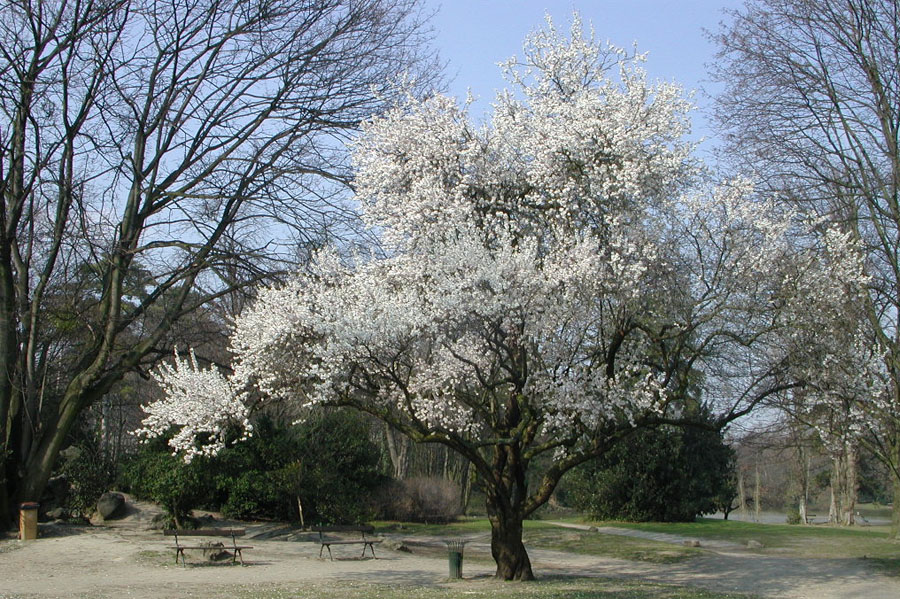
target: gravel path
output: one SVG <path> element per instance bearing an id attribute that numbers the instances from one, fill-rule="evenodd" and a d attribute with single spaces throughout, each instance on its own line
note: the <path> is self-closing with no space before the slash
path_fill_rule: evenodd
<path id="1" fill-rule="evenodd" d="M 336 549 L 336 561 L 317 559 L 319 544 L 304 541 L 305 535 L 274 524 L 247 525 L 249 542 L 254 548 L 244 553 L 248 567 L 191 564 L 186 568 L 175 565 L 171 542 L 158 532 L 145 530 L 147 515 L 139 511 L 111 527 L 42 526 L 42 539 L 25 543 L 0 539 L 0 599 L 47 599 L 53 597 L 164 599 L 178 596 L 202 599 L 232 595 L 241 588 L 291 588 L 314 585 L 333 587 L 367 583 L 401 586 L 449 586 L 462 592 L 470 586 L 489 585 L 494 566 L 490 560 L 487 534 L 471 535 L 466 546 L 464 568 L 467 581 L 449 583 L 446 553 L 442 537 L 405 539 L 402 530 L 386 536 L 388 542 L 405 543 L 412 552 L 389 549 L 397 544 L 385 542 L 377 548 L 379 560 L 359 559 L 356 546 Z M 826 560 L 791 558 L 751 553 L 731 543 L 700 540 L 705 551 L 698 557 L 678 564 L 660 565 L 552 551 L 529 549 L 537 576 L 552 574 L 633 578 L 655 582 L 699 586 L 715 590 L 753 593 L 766 597 L 794 599 L 893 599 L 900 596 L 898 581 L 874 572 L 863 560 Z M 624 534 L 679 544 L 686 540 L 682 537 L 604 528 L 599 533 Z"/>

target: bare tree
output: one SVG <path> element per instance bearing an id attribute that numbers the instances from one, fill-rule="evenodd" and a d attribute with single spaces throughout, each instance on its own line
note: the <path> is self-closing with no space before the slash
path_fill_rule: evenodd
<path id="1" fill-rule="evenodd" d="M 75 418 L 129 372 L 142 367 L 170 348 L 174 325 L 218 297 L 272 276 L 323 236 L 341 232 L 346 214 L 341 195 L 346 176 L 344 145 L 362 119 L 379 111 L 394 92 L 397 76 L 416 77 L 424 89 L 436 71 L 424 45 L 429 38 L 417 0 L 179 0 L 171 3 L 130 0 L 6 0 L 0 11 L 0 301 L 0 524 L 8 521 L 13 501 L 38 500 Z"/>
<path id="2" fill-rule="evenodd" d="M 864 310 L 871 331 L 872 343 L 883 354 L 889 389 L 883 402 L 866 398 L 858 404 L 868 412 L 869 434 L 862 441 L 893 471 L 895 506 L 900 506 L 900 369 L 900 197 L 900 53 L 900 5 L 894 0 L 750 0 L 743 9 L 730 12 L 731 21 L 715 36 L 721 49 L 714 73 L 727 87 L 718 104 L 718 120 L 741 167 L 755 174 L 759 184 L 812 215 L 842 224 L 866 247 L 871 282 Z M 894 509 L 894 535 L 900 534 L 900 509 Z"/>

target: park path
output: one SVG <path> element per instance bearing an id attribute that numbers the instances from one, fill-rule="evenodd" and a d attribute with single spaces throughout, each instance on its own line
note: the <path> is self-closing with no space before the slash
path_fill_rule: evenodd
<path id="1" fill-rule="evenodd" d="M 600 558 L 593 564 L 583 564 L 584 574 L 617 577 L 638 577 L 646 581 L 697 586 L 723 592 L 751 593 L 764 597 L 792 599 L 895 599 L 900 596 L 900 582 L 877 571 L 863 560 L 851 559 L 798 558 L 749 552 L 745 546 L 732 542 L 613 527 L 595 527 L 596 532 L 651 540 L 680 545 L 687 541 L 697 540 L 706 551 L 700 556 L 678 563 L 661 565 Z M 591 531 L 591 526 L 559 522 L 551 522 L 560 527 Z M 539 564 L 548 557 L 545 552 L 530 550 Z"/>
<path id="2" fill-rule="evenodd" d="M 246 525 L 254 549 L 245 553 L 249 568 L 174 566 L 170 542 L 157 533 L 123 522 L 113 527 L 48 527 L 42 540 L 20 544 L 16 541 L 0 542 L 0 598 L 48 599 L 54 597 L 169 599 L 175 595 L 207 599 L 229 595 L 252 596 L 252 589 L 283 588 L 289 597 L 291 587 L 372 584 L 396 586 L 449 586 L 461 592 L 486 588 L 494 568 L 490 558 L 489 535 L 484 533 L 466 536 L 464 571 L 467 581 L 449 583 L 445 537 L 404 536 L 402 531 L 385 535 L 387 541 L 378 547 L 378 560 L 359 560 L 355 548 L 334 561 L 317 559 L 318 544 L 307 542 L 277 524 Z M 869 569 L 864 560 L 807 559 L 757 553 L 700 539 L 704 551 L 698 557 L 675 564 L 656 564 L 528 548 L 537 576 L 567 575 L 608 577 L 700 587 L 722 592 L 752 593 L 760 597 L 794 599 L 893 599 L 900 596 L 898 581 Z M 678 544 L 686 538 L 614 528 L 611 532 Z M 391 540 L 408 545 L 412 552 L 389 549 Z"/>

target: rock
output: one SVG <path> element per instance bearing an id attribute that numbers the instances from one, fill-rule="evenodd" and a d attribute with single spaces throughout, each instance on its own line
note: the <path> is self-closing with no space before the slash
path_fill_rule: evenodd
<path id="1" fill-rule="evenodd" d="M 82 454 L 82 450 L 78 447 L 73 445 L 68 447 L 64 449 L 59 452 L 59 456 L 65 461 L 71 461 L 78 458 Z"/>
<path id="2" fill-rule="evenodd" d="M 121 493 L 107 492 L 102 495 L 98 501 L 97 506 L 97 511 L 99 515 L 103 520 L 112 519 L 124 515 L 125 509 L 125 497 Z"/>
<path id="3" fill-rule="evenodd" d="M 700 547 L 701 545 L 700 540 L 690 539 L 689 540 L 682 541 L 684 545 L 690 547 Z"/>
<path id="4" fill-rule="evenodd" d="M 384 541 L 384 546 L 392 550 L 401 552 L 412 553 L 412 550 L 402 541 L 395 539 L 389 539 Z"/>
<path id="5" fill-rule="evenodd" d="M 755 540 L 749 540 L 746 545 L 750 549 L 761 549 L 765 546 L 763 544 Z"/>
<path id="6" fill-rule="evenodd" d="M 47 517 L 52 520 L 64 520 L 70 515 L 64 508 L 60 507 L 56 507 L 47 511 L 46 514 Z"/>
<path id="7" fill-rule="evenodd" d="M 164 513 L 158 513 L 151 518 L 148 527 L 149 530 L 161 530 L 168 529 L 173 527 L 172 518 L 168 515 Z"/>
<path id="8" fill-rule="evenodd" d="M 70 487 L 68 479 L 65 475 L 58 475 L 50 478 L 45 492 L 51 496 L 54 503 L 61 505 L 64 503 L 69 493 Z"/>
<path id="9" fill-rule="evenodd" d="M 224 543 L 220 542 L 210 542 L 208 543 L 203 543 L 204 548 L 203 550 L 203 554 L 206 559 L 210 561 L 219 561 L 232 558 L 233 554 L 226 550 Z"/>
<path id="10" fill-rule="evenodd" d="M 588 530 L 590 532 L 598 532 L 599 529 L 595 526 L 590 526 Z"/>

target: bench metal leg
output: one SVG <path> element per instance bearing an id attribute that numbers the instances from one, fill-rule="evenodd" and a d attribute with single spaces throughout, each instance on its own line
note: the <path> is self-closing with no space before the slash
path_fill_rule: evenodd
<path id="1" fill-rule="evenodd" d="M 333 560 L 333 556 L 332 552 L 330 548 L 330 544 L 324 543 L 323 542 L 320 548 L 319 558 L 322 558 L 323 554 L 323 550 L 327 548 L 329 553 L 329 557 L 332 562 Z"/>

